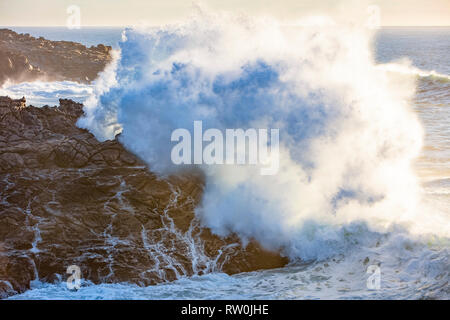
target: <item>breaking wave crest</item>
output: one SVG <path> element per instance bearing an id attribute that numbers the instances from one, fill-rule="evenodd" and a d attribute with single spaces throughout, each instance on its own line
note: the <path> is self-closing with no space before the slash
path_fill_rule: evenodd
<path id="1" fill-rule="evenodd" d="M 378 65 L 378 68 L 388 72 L 400 73 L 403 74 L 416 76 L 422 78 L 432 78 L 441 80 L 446 81 L 450 81 L 450 76 L 445 74 L 439 73 L 433 70 L 429 71 L 430 70 L 422 70 L 416 67 L 410 65 L 406 62 L 402 63 L 389 63 Z"/>
<path id="2" fill-rule="evenodd" d="M 163 175 L 186 169 L 171 164 L 170 156 L 172 131 L 178 128 L 192 129 L 194 120 L 202 120 L 204 128 L 280 128 L 280 171 L 274 176 L 261 176 L 254 166 L 197 166 L 205 174 L 206 184 L 202 203 L 196 213 L 202 223 L 219 235 L 238 234 L 244 242 L 253 238 L 269 249 L 280 250 L 292 259 L 323 259 L 344 251 L 349 247 L 375 241 L 372 233 L 385 232 L 400 225 L 411 233 L 431 233 L 448 237 L 448 222 L 421 204 L 421 189 L 410 163 L 421 150 L 423 129 L 410 104 L 415 91 L 413 78 L 402 78 L 377 66 L 371 53 L 372 33 L 364 28 L 333 25 L 286 28 L 274 20 L 237 17 L 224 14 L 203 14 L 185 23 L 157 28 L 125 30 L 120 47 L 120 56 L 96 84 L 96 94 L 86 102 L 85 115 L 78 125 L 88 129 L 100 139 L 111 139 L 121 132 L 119 139 L 130 150 L 146 161 L 154 172 Z"/>

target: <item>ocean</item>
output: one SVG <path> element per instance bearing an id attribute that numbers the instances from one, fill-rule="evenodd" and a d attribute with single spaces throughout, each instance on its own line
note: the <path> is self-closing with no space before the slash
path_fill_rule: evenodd
<path id="1" fill-rule="evenodd" d="M 308 246 L 290 239 L 285 240 L 270 227 L 264 225 L 258 230 L 273 232 L 282 245 L 291 246 L 288 254 L 292 262 L 285 268 L 237 274 L 230 276 L 220 272 L 183 278 L 154 286 L 142 287 L 127 283 L 113 284 L 93 284 L 86 280 L 78 291 L 69 291 L 65 283 L 51 284 L 34 281 L 31 290 L 9 299 L 324 299 L 426 299 L 431 298 L 450 299 L 449 276 L 450 265 L 449 261 L 450 173 L 450 27 L 398 27 L 378 29 L 373 40 L 373 53 L 376 65 L 388 72 L 410 79 L 414 83 L 415 93 L 410 101 L 405 97 L 424 129 L 424 140 L 418 156 L 413 160 L 414 172 L 420 182 L 421 196 L 428 209 L 440 213 L 436 219 L 424 217 L 431 223 L 428 231 L 419 235 L 412 235 L 407 227 L 393 224 L 383 231 L 352 218 L 345 229 L 339 229 L 328 238 L 324 237 Z M 56 104 L 59 97 L 69 98 L 83 102 L 96 92 L 95 85 L 83 85 L 65 81 L 56 83 L 27 83 L 6 86 L 0 89 L 0 93 L 19 97 L 26 96 L 29 103 L 37 105 Z M 14 31 L 43 37 L 53 40 L 67 40 L 80 42 L 88 46 L 103 43 L 117 49 L 132 50 L 118 44 L 122 37 L 122 28 L 86 28 L 82 29 L 13 27 Z M 368 271 L 369 266 L 379 270 L 379 286 L 374 287 L 369 284 L 374 274 Z M 406 124 L 394 121 L 390 126 L 380 127 L 382 131 L 393 130 Z M 304 234 L 298 235 L 309 230 L 301 229 L 292 233 L 299 239 L 308 239 Z M 398 183 L 392 192 L 406 192 L 404 184 Z M 404 135 L 415 135 L 414 127 L 407 127 Z M 107 98 L 125 101 L 123 97 L 111 93 Z M 396 185 L 396 174 L 395 169 L 392 173 L 392 183 Z M 138 35 L 132 33 L 130 41 L 137 41 Z M 390 115 L 389 109 L 379 111 Z M 217 221 L 216 216 L 207 216 L 212 220 Z"/>

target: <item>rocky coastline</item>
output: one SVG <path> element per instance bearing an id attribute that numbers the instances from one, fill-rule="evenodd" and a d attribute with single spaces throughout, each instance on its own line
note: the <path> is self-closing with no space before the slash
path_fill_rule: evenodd
<path id="1" fill-rule="evenodd" d="M 76 265 L 80 267 L 83 279 L 92 283 L 114 283 L 125 282 L 145 286 L 173 280 L 181 277 L 218 271 L 230 274 L 284 266 L 289 261 L 277 253 L 266 251 L 254 242 L 243 245 L 236 236 L 221 238 L 202 226 L 195 216 L 195 208 L 201 200 L 204 185 L 203 178 L 194 172 L 160 179 L 139 159 L 125 149 L 118 139 L 100 142 L 89 132 L 76 126 L 77 119 L 83 115 L 83 104 L 60 98 L 60 106 L 28 107 L 25 98 L 13 99 L 3 96 L 0 100 L 0 299 L 26 291 L 33 281 L 53 283 L 67 280 L 67 266 Z M 8 81 L 12 83 L 37 80 L 50 81 L 68 80 L 84 83 L 93 81 L 111 60 L 111 47 L 99 45 L 88 48 L 81 44 L 64 41 L 52 41 L 14 32 L 7 29 L 0 29 L 0 85 Z"/>
<path id="2" fill-rule="evenodd" d="M 82 83 L 89 83 L 97 77 L 98 75 L 112 59 L 111 53 L 113 48 L 100 44 L 89 48 L 79 43 L 67 41 L 54 41 L 48 40 L 42 37 L 37 38 L 33 37 L 28 34 L 20 34 L 8 29 L 0 29 L 0 86 L 7 81 L 13 83 L 17 83 L 27 81 L 33 81 L 38 79 L 48 81 L 74 81 Z"/>
<path id="3" fill-rule="evenodd" d="M 27 291 L 34 280 L 53 283 L 67 280 L 66 268 L 71 265 L 79 265 L 84 279 L 93 283 L 132 283 L 143 286 L 174 280 L 180 277 L 219 271 L 229 274 L 284 266 L 289 261 L 277 253 L 265 251 L 255 241 L 243 246 L 237 237 L 220 238 L 201 226 L 193 211 L 201 199 L 204 184 L 201 176 L 191 173 L 162 179 L 153 174 L 142 161 L 126 150 L 118 140 L 99 142 L 89 131 L 76 127 L 76 121 L 83 113 L 82 104 L 61 98 L 59 107 L 27 107 L 25 98 L 16 100 L 0 96 L 0 298 Z"/>

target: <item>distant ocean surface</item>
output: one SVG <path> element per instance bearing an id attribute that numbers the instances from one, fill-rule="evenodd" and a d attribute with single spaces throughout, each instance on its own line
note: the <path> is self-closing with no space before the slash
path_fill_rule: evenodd
<path id="1" fill-rule="evenodd" d="M 79 29 L 69 29 L 65 27 L 6 27 L 18 33 L 28 33 L 32 36 L 37 37 L 43 37 L 50 40 L 57 41 L 61 40 L 81 43 L 87 46 L 95 46 L 99 44 L 109 45 L 117 49 L 119 41 L 121 40 L 121 35 L 124 28 L 118 27 L 86 27 Z"/>
<path id="2" fill-rule="evenodd" d="M 302 265 L 294 263 L 281 269 L 247 273 L 230 276 L 220 273 L 181 279 L 174 282 L 144 288 L 129 284 L 106 284 L 94 285 L 87 282 L 77 293 L 67 290 L 65 284 L 44 284 L 39 282 L 33 283 L 33 289 L 10 299 L 204 299 L 250 299 L 357 298 L 420 299 L 433 298 L 450 299 L 448 239 L 435 239 L 430 243 L 411 243 L 411 248 L 407 250 L 395 248 L 393 244 L 399 242 L 390 239 L 408 237 L 402 233 L 390 235 L 384 238 L 385 245 L 358 250 L 329 260 Z M 376 35 L 374 45 L 376 61 L 380 64 L 388 65 L 395 72 L 410 73 L 417 78 L 417 90 L 413 105 L 425 128 L 425 143 L 421 156 L 416 163 L 417 171 L 427 195 L 428 201 L 447 214 L 447 222 L 450 217 L 450 27 L 398 27 L 380 29 Z M 101 43 L 117 49 L 121 36 L 122 28 L 83 28 L 79 31 L 62 28 L 11 27 L 14 31 L 52 40 L 65 40 L 79 42 L 89 46 Z M 64 97 L 82 100 L 91 93 L 92 88 L 67 82 L 56 84 L 41 84 L 36 90 L 31 83 L 3 88 L 6 92 L 20 96 L 25 95 L 31 102 L 56 104 L 55 98 Z M 377 291 L 367 290 L 364 260 L 368 255 L 382 261 L 382 289 Z M 411 67 L 398 69 L 396 62 L 407 58 L 411 63 Z"/>
<path id="3" fill-rule="evenodd" d="M 379 30 L 376 37 L 376 44 L 375 48 L 376 58 L 380 63 L 384 63 L 407 57 L 412 60 L 415 67 L 426 70 L 434 70 L 439 73 L 450 74 L 450 27 L 387 27 Z M 111 46 L 117 50 L 119 41 L 121 41 L 123 28 L 119 27 L 86 27 L 79 29 L 70 29 L 63 27 L 5 27 L 19 33 L 28 33 L 35 37 L 43 37 L 47 39 L 56 41 L 61 40 L 78 42 L 88 46 L 102 44 Z"/>

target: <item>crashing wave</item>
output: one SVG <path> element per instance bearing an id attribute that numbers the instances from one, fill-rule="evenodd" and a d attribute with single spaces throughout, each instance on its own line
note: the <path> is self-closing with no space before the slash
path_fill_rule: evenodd
<path id="1" fill-rule="evenodd" d="M 202 14 L 197 18 L 183 24 L 147 29 L 129 29 L 124 34 L 124 41 L 120 43 L 121 54 L 113 74 L 115 83 L 103 90 L 85 107 L 86 116 L 77 123 L 94 133 L 98 139 L 111 139 L 121 131 L 120 140 L 127 148 L 149 164 L 151 169 L 162 176 L 181 170 L 170 161 L 170 134 L 176 128 L 192 128 L 193 121 L 202 120 L 205 128 L 280 128 L 280 171 L 274 176 L 261 176 L 253 166 L 196 166 L 206 175 L 206 186 L 201 205 L 197 209 L 197 215 L 205 225 L 221 236 L 236 232 L 243 241 L 255 239 L 268 249 L 280 249 L 293 259 L 322 259 L 343 251 L 363 238 L 364 229 L 384 232 L 395 224 L 403 225 L 412 233 L 432 233 L 447 236 L 449 228 L 420 203 L 421 191 L 410 163 L 421 150 L 423 130 L 409 103 L 414 95 L 414 79 L 399 79 L 376 66 L 371 53 L 371 32 L 357 27 L 318 25 L 293 29 L 284 27 L 275 21 L 209 14 Z"/>

